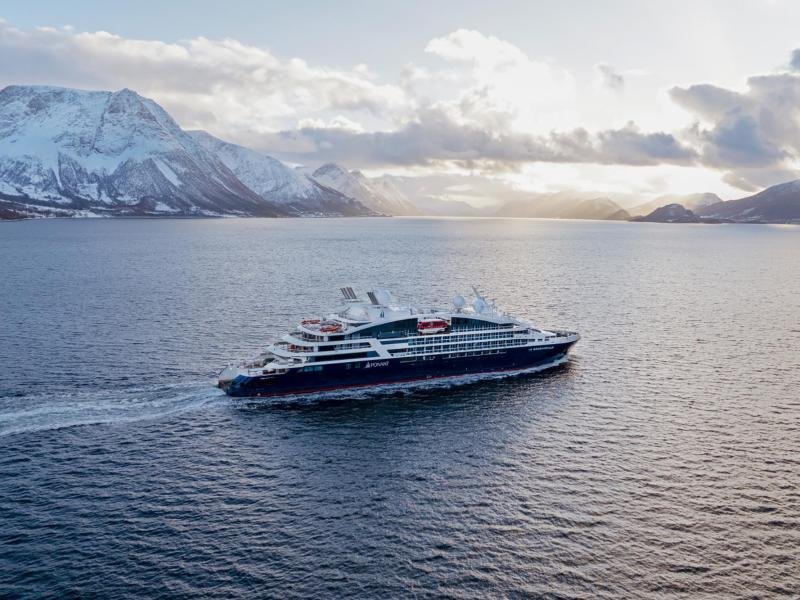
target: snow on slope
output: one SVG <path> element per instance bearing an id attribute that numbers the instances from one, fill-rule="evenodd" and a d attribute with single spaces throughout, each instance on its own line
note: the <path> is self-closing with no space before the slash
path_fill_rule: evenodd
<path id="1" fill-rule="evenodd" d="M 359 171 L 349 171 L 334 163 L 326 163 L 313 172 L 313 178 L 323 185 L 334 189 L 349 197 L 353 198 L 373 210 L 386 215 L 405 215 L 418 214 L 417 210 L 403 195 L 398 189 L 389 182 L 381 179 L 370 180 Z"/>
<path id="2" fill-rule="evenodd" d="M 741 222 L 788 223 L 800 223 L 800 179 L 768 187 L 757 194 L 736 200 L 722 201 L 700 208 L 696 212 L 703 216 L 725 219 Z"/>
<path id="3" fill-rule="evenodd" d="M 116 92 L 94 92 L 44 86 L 9 86 L 0 91 L 0 195 L 7 201 L 20 201 L 47 209 L 91 210 L 102 214 L 232 214 L 272 216 L 286 214 L 284 210 L 264 200 L 245 185 L 216 157 L 194 141 L 158 104 L 127 89 Z"/>
<path id="4" fill-rule="evenodd" d="M 241 181 L 267 201 L 280 205 L 294 212 L 305 214 L 311 213 L 331 215 L 353 216 L 374 214 L 372 211 L 359 202 L 333 189 L 324 186 L 311 178 L 307 174 L 291 168 L 276 159 L 241 146 L 223 141 L 204 131 L 190 131 L 190 135 L 204 148 L 218 157 Z"/>
<path id="5" fill-rule="evenodd" d="M 382 197 L 389 214 L 400 216 L 416 215 L 420 213 L 419 209 L 413 204 L 408 199 L 388 178 L 373 178 L 369 180 L 369 187 Z"/>

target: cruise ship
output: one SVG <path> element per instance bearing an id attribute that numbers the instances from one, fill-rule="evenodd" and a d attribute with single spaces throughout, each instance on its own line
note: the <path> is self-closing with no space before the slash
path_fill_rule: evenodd
<path id="1" fill-rule="evenodd" d="M 286 395 L 304 395 L 351 388 L 399 384 L 480 374 L 526 372 L 564 363 L 570 347 L 579 340 L 578 332 L 540 329 L 528 322 L 505 314 L 473 287 L 474 298 L 470 304 L 462 295 L 455 296 L 451 308 L 417 308 L 400 306 L 386 290 L 369 291 L 365 299 L 359 298 L 351 286 L 340 289 L 345 301 L 339 310 L 324 317 L 310 317 L 299 322 L 295 329 L 254 359 L 238 366 L 229 366 L 218 375 L 217 384 L 228 395 L 238 397 L 266 397 Z"/>

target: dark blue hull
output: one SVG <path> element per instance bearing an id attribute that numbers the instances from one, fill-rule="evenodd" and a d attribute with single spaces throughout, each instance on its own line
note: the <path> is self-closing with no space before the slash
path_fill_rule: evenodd
<path id="1" fill-rule="evenodd" d="M 313 393 L 360 387 L 411 382 L 475 374 L 522 370 L 552 363 L 564 357 L 574 342 L 569 342 L 539 347 L 508 349 L 492 354 L 452 357 L 441 355 L 423 357 L 382 359 L 341 364 L 320 365 L 322 369 L 311 371 L 293 370 L 280 374 L 257 376 L 240 375 L 223 388 L 228 395 L 238 397 L 264 397 Z"/>

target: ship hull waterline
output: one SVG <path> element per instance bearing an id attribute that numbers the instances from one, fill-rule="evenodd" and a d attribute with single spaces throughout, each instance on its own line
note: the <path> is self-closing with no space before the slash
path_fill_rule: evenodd
<path id="1" fill-rule="evenodd" d="M 312 395 L 318 393 L 349 389 L 437 380 L 462 376 L 501 373 L 511 373 L 548 365 L 557 366 L 566 356 L 574 341 L 546 346 L 527 347 L 502 350 L 497 353 L 466 357 L 462 356 L 449 358 L 445 355 L 417 356 L 413 361 L 407 358 L 377 359 L 356 363 L 340 364 L 322 364 L 322 370 L 312 372 L 296 370 L 274 375 L 239 375 L 231 381 L 218 386 L 228 395 L 234 397 L 272 397 L 292 395 Z"/>

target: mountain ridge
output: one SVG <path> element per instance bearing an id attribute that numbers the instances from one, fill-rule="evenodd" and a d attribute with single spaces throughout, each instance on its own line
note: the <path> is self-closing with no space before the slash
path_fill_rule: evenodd
<path id="1" fill-rule="evenodd" d="M 0 90 L 0 219 L 32 216 L 298 216 L 449 215 L 628 220 L 633 216 L 647 216 L 660 207 L 676 204 L 709 222 L 716 221 L 752 223 L 800 223 L 800 179 L 775 185 L 746 197 L 725 201 L 711 193 L 662 196 L 625 210 L 616 200 L 628 206 L 630 201 L 593 192 L 528 193 L 517 190 L 499 197 L 510 198 L 499 208 L 478 208 L 460 200 L 455 185 L 444 196 L 437 187 L 408 185 L 405 179 L 388 175 L 370 178 L 357 169 L 349 170 L 336 163 L 327 163 L 312 171 L 292 168 L 266 154 L 216 138 L 207 132 L 183 130 L 159 104 L 127 88 L 117 91 L 90 91 L 52 86 L 11 85 Z"/>
<path id="2" fill-rule="evenodd" d="M 633 216 L 647 216 L 655 210 L 662 207 L 672 204 L 678 204 L 690 210 L 695 211 L 703 207 L 723 201 L 718 195 L 710 192 L 703 192 L 691 194 L 669 194 L 659 196 L 647 202 L 639 204 L 627 210 Z"/>
<path id="3" fill-rule="evenodd" d="M 314 180 L 343 194 L 356 200 L 376 212 L 389 215 L 403 216 L 419 214 L 415 206 L 409 202 L 401 192 L 388 181 L 369 179 L 358 170 L 349 170 L 336 163 L 329 162 L 322 165 L 312 172 L 312 176 Z"/>
<path id="4" fill-rule="evenodd" d="M 236 176 L 261 197 L 293 212 L 300 216 L 309 214 L 331 216 L 373 216 L 377 213 L 356 200 L 320 183 L 304 173 L 291 168 L 274 158 L 239 145 L 224 141 L 204 131 L 195 130 L 188 132 L 199 144 L 215 154 Z"/>
<path id="5" fill-rule="evenodd" d="M 678 203 L 672 203 L 657 208 L 647 215 L 643 216 L 635 216 L 630 221 L 637 222 L 670 223 L 700 223 L 704 221 L 691 210 Z"/>
<path id="6" fill-rule="evenodd" d="M 185 132 L 159 104 L 126 88 L 116 92 L 80 90 L 50 86 L 8 86 L 0 91 L 0 206 L 5 219 L 14 215 L 43 216 L 371 216 L 378 214 L 357 201 L 300 174 L 274 158 L 200 132 Z"/>
<path id="7" fill-rule="evenodd" d="M 49 86 L 9 86 L 0 91 L 0 193 L 7 202 L 26 203 L 29 208 L 38 206 L 60 212 L 88 210 L 99 214 L 120 215 L 162 214 L 212 216 L 224 214 L 270 216 L 284 216 L 286 212 L 262 199 L 239 180 L 224 164 L 193 141 L 158 104 L 127 89 L 116 92 L 83 91 Z"/>
<path id="8" fill-rule="evenodd" d="M 702 208 L 697 212 L 702 216 L 748 223 L 778 223 L 795 224 L 800 223 L 800 180 L 794 180 L 771 186 L 753 195 L 738 199 L 718 202 Z"/>

